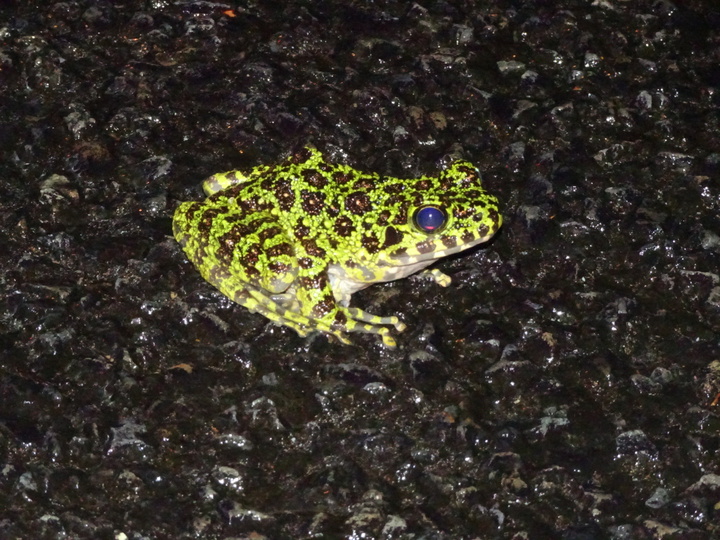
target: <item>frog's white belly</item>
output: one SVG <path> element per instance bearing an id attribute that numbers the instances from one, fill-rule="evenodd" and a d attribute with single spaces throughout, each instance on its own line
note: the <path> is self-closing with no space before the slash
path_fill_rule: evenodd
<path id="1" fill-rule="evenodd" d="M 348 306 L 352 294 L 369 286 L 375 283 L 391 281 L 404 278 L 425 268 L 436 261 L 430 260 L 419 261 L 411 264 L 400 266 L 379 267 L 374 271 L 363 272 L 367 277 L 367 281 L 359 281 L 350 276 L 343 267 L 337 264 L 332 264 L 328 266 L 327 273 L 331 288 L 336 301 L 340 302 L 344 306 Z"/>

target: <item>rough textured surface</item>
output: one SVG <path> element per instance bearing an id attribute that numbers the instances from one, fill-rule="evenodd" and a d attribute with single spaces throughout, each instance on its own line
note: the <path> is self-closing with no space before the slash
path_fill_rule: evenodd
<path id="1" fill-rule="evenodd" d="M 720 11 L 708 2 L 633 1 L 489 2 L 373 2 L 264 4 L 152 0 L 148 2 L 5 2 L 0 10 L 0 285 L 0 538 L 416 538 L 711 539 L 720 537 L 720 216 Z M 178 201 L 199 198 L 199 181 L 216 171 L 264 164 L 309 142 L 340 162 L 394 176 L 416 175 L 450 159 L 467 158 L 481 169 L 487 189 L 500 199 L 506 224 L 489 246 L 441 264 L 455 283 L 449 290 L 418 279 L 373 287 L 357 295 L 370 312 L 399 313 L 408 326 L 395 351 L 383 350 L 372 337 L 359 337 L 353 347 L 300 337 L 232 304 L 199 278 L 170 236 L 170 217 Z"/>

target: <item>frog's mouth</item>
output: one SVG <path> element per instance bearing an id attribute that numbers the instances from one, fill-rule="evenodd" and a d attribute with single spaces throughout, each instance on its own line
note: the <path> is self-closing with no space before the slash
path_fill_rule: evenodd
<path id="1" fill-rule="evenodd" d="M 428 237 L 422 241 L 409 247 L 399 248 L 386 254 L 382 254 L 375 260 L 354 259 L 350 268 L 346 269 L 343 265 L 333 264 L 328 267 L 328 274 L 334 294 L 339 301 L 349 302 L 350 295 L 374 283 L 392 281 L 404 278 L 428 267 L 438 259 L 452 255 L 476 246 L 490 239 L 497 230 L 496 226 L 490 231 L 485 227 L 477 233 L 466 233 L 461 237 L 440 234 Z"/>
<path id="2" fill-rule="evenodd" d="M 386 260 L 381 261 L 381 265 L 400 267 L 414 267 L 419 264 L 421 269 L 427 266 L 437 259 L 446 257 L 474 247 L 489 240 L 494 235 L 495 230 L 490 234 L 486 234 L 482 236 L 474 235 L 470 238 L 459 238 L 455 236 L 440 235 L 436 237 L 430 237 L 424 241 L 407 248 L 400 248 L 390 253 Z"/>

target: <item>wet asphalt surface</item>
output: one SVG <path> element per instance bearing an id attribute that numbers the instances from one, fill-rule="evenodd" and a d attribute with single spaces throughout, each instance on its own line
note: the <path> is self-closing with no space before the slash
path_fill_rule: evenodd
<path id="1" fill-rule="evenodd" d="M 720 9 L 709 2 L 637 1 L 345 3 L 290 2 L 281 7 L 246 3 L 153 1 L 143 2 L 5 2 L 0 9 L 0 355 L 0 537 L 9 539 L 320 538 L 465 539 L 720 539 L 720 24 Z M 232 303 L 202 280 L 171 237 L 171 214 L 180 201 L 202 198 L 200 182 L 214 172 L 276 162 L 309 142 L 335 160 L 364 170 L 403 177 L 432 173 L 454 158 L 470 159 L 482 171 L 485 188 L 500 199 L 504 227 L 490 243 L 437 264 L 454 282 L 449 288 L 415 278 L 369 288 L 353 297 L 355 305 L 382 315 L 397 313 L 408 326 L 391 351 L 372 336 L 353 335 L 350 347 L 317 335 L 306 340 Z"/>

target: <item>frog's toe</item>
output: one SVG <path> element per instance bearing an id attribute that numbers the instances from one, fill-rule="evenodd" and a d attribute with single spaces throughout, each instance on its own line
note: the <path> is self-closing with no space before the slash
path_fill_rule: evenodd
<path id="1" fill-rule="evenodd" d="M 341 332 L 333 332 L 332 335 L 339 341 L 344 344 L 349 345 L 353 343 Z"/>
<path id="2" fill-rule="evenodd" d="M 437 269 L 433 269 L 429 270 L 424 270 L 421 274 L 431 278 L 438 284 L 443 287 L 446 287 L 450 285 L 452 281 L 451 277 L 445 274 Z"/>
<path id="3" fill-rule="evenodd" d="M 394 338 L 387 329 L 382 329 L 379 333 L 381 336 L 384 345 L 389 348 L 396 348 L 397 344 Z"/>

